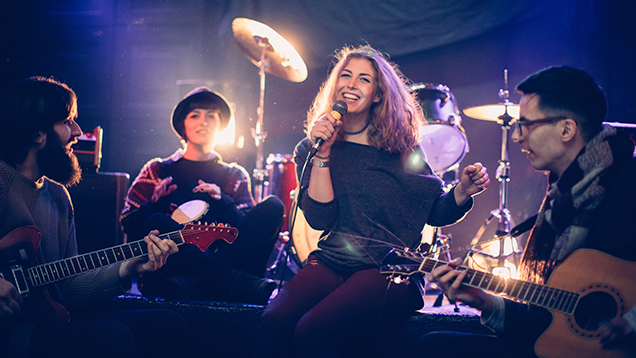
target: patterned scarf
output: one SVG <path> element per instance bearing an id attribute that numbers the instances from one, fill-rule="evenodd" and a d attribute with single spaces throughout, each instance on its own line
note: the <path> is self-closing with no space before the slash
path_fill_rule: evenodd
<path id="1" fill-rule="evenodd" d="M 575 161 L 569 166 L 560 178 L 550 173 L 547 195 L 544 200 L 524 252 L 521 271 L 528 280 L 544 284 L 552 270 L 572 252 L 584 246 L 590 228 L 595 221 L 597 211 L 605 197 L 606 189 L 615 173 L 616 163 L 633 156 L 633 143 L 625 134 L 610 126 L 604 126 L 603 130 L 591 140 L 579 154 Z"/>

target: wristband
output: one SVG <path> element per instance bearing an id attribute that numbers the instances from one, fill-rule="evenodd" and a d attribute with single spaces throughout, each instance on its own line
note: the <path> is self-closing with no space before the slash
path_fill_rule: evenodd
<path id="1" fill-rule="evenodd" d="M 322 161 L 314 159 L 312 161 L 313 166 L 316 167 L 325 168 L 329 167 L 329 161 Z"/>

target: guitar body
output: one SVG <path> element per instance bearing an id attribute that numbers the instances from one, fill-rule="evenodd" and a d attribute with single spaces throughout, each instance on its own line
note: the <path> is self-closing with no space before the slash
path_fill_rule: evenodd
<path id="1" fill-rule="evenodd" d="M 608 343 L 601 345 L 600 340 L 602 334 L 611 320 L 623 316 L 636 305 L 636 262 L 622 260 L 596 250 L 580 249 L 570 254 L 568 258 L 555 269 L 546 285 L 499 277 L 493 274 L 462 266 L 455 267 L 467 272 L 461 284 L 492 292 L 505 297 L 548 309 L 553 314 L 553 321 L 546 331 L 538 338 L 534 348 L 537 355 L 544 358 L 620 358 L 636 357 L 636 344 L 630 336 L 629 341 L 624 337 L 611 337 Z M 391 280 L 401 276 L 409 276 L 415 273 L 430 273 L 436 268 L 449 263 L 430 258 L 423 254 L 393 249 L 385 258 L 381 273 L 389 275 Z"/>
<path id="2" fill-rule="evenodd" d="M 604 358 L 619 358 L 636 357 L 636 351 L 618 344 L 614 347 L 604 349 L 599 342 L 601 334 L 610 320 L 625 314 L 636 304 L 636 262 L 625 261 L 595 250 L 583 249 L 574 252 L 560 265 L 555 269 L 548 282 L 548 286 L 581 294 L 580 302 L 572 315 L 565 314 L 553 311 L 554 322 L 535 343 L 535 354 L 545 358 L 575 357 Z"/>
<path id="3" fill-rule="evenodd" d="M 37 265 L 36 253 L 41 237 L 40 231 L 35 226 L 26 226 L 15 229 L 0 240 L 0 277 L 12 283 L 23 297 L 24 301 L 21 307 L 22 312 L 16 322 L 25 323 L 30 323 L 47 319 L 67 321 L 71 318 L 68 311 L 51 297 L 48 291 L 48 286 L 36 288 L 30 287 L 26 281 L 21 280 L 21 275 L 25 274 L 28 268 Z"/>

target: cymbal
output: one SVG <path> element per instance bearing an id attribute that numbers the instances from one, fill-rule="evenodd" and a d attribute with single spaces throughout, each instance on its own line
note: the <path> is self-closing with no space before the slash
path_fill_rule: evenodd
<path id="1" fill-rule="evenodd" d="M 232 28 L 236 43 L 252 62 L 256 65 L 260 67 L 261 56 L 263 47 L 265 50 L 265 71 L 278 77 L 294 82 L 301 82 L 305 80 L 308 72 L 304 62 L 293 46 L 275 31 L 268 26 L 253 20 L 245 18 L 237 18 L 233 20 Z"/>
<path id="2" fill-rule="evenodd" d="M 464 109 L 464 113 L 468 116 L 476 119 L 490 121 L 500 121 L 500 116 L 507 112 L 513 119 L 519 118 L 519 106 L 512 103 L 500 103 L 502 104 L 486 105 L 478 106 Z"/>

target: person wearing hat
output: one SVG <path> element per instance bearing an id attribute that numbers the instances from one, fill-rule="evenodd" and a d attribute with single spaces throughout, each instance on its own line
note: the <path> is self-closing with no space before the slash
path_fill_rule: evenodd
<path id="1" fill-rule="evenodd" d="M 140 280 L 139 287 L 142 294 L 178 299 L 235 301 L 256 304 L 266 304 L 276 285 L 272 280 L 263 278 L 266 265 L 282 225 L 284 206 L 279 198 L 271 196 L 256 204 L 252 196 L 249 176 L 244 168 L 235 163 L 226 163 L 214 149 L 216 135 L 226 128 L 233 115 L 232 108 L 223 96 L 205 87 L 199 87 L 191 92 L 174 108 L 171 119 L 172 129 L 182 139 L 183 147 L 166 159 L 155 158 L 144 166 L 129 190 L 121 217 L 122 226 L 131 240 L 137 239 L 149 227 L 164 232 L 178 230 L 181 226 L 170 218 L 175 209 L 185 203 L 195 200 L 207 202 L 207 211 L 199 220 L 203 222 L 228 224 L 238 229 L 239 235 L 231 245 L 222 240 L 217 240 L 203 254 L 193 245 L 182 245 L 179 253 L 170 259 L 162 269 Z"/>

